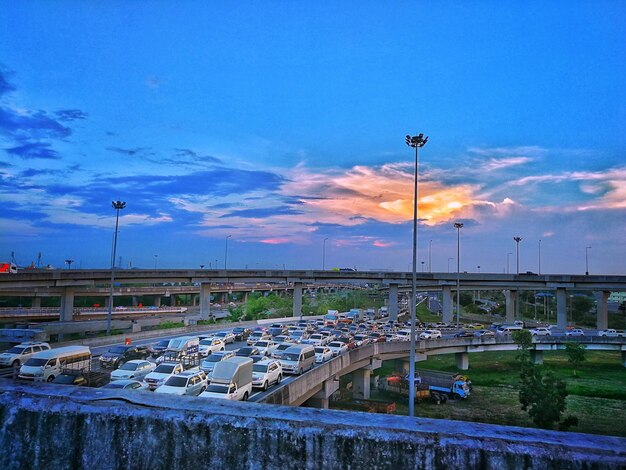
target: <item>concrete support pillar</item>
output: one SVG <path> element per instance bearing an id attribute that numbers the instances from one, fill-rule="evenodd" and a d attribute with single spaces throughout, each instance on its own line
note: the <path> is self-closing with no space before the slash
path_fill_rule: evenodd
<path id="1" fill-rule="evenodd" d="M 156 307 L 161 307 L 161 297 L 162 296 L 158 295 L 154 297 L 154 300 L 153 305 Z"/>
<path id="2" fill-rule="evenodd" d="M 622 364 L 625 368 L 626 366 L 626 351 L 622 350 L 621 353 Z"/>
<path id="3" fill-rule="evenodd" d="M 194 307 L 198 305 L 198 296 L 194 294 L 192 294 L 191 297 L 191 303 Z"/>
<path id="4" fill-rule="evenodd" d="M 543 351 L 541 350 L 531 350 L 530 353 L 530 358 L 532 363 L 536 365 L 540 365 L 543 364 Z"/>
<path id="5" fill-rule="evenodd" d="M 248 302 L 249 293 L 248 292 L 244 292 L 243 300 L 245 304 L 246 303 Z"/>
<path id="6" fill-rule="evenodd" d="M 135 307 L 139 306 L 138 305 L 138 301 L 137 296 L 132 296 L 131 301 L 131 305 Z"/>
<path id="7" fill-rule="evenodd" d="M 200 283 L 200 318 L 204 320 L 209 320 L 211 313 L 210 309 L 211 287 L 211 283 Z"/>
<path id="8" fill-rule="evenodd" d="M 360 399 L 370 399 L 370 384 L 371 370 L 367 369 L 359 369 L 353 372 L 353 398 Z"/>
<path id="9" fill-rule="evenodd" d="M 329 401 L 330 396 L 334 393 L 339 389 L 339 380 L 334 380 L 336 379 L 332 378 L 323 382 L 321 390 L 314 395 L 310 398 L 304 403 L 305 406 L 323 409 L 328 409 Z"/>
<path id="10" fill-rule="evenodd" d="M 567 325 L 567 305 L 566 288 L 557 288 L 556 291 L 557 313 L 557 327 L 560 329 L 565 329 Z"/>
<path id="11" fill-rule="evenodd" d="M 293 310 L 292 317 L 298 317 L 302 316 L 302 282 L 295 282 L 293 286 Z"/>
<path id="12" fill-rule="evenodd" d="M 597 311 L 597 330 L 608 329 L 608 299 L 610 295 L 610 291 L 595 291 L 594 295 L 596 299 Z"/>
<path id="13" fill-rule="evenodd" d="M 461 353 L 455 353 L 456 367 L 460 370 L 468 370 L 469 368 L 469 355 L 466 351 Z"/>
<path id="14" fill-rule="evenodd" d="M 513 323 L 515 320 L 515 316 L 517 300 L 517 290 L 506 290 L 504 291 L 506 306 L 506 323 Z"/>
<path id="15" fill-rule="evenodd" d="M 73 321 L 74 295 L 75 291 L 73 287 L 65 287 L 63 293 L 61 297 L 60 316 L 60 321 Z"/>
<path id="16" fill-rule="evenodd" d="M 393 321 L 397 321 L 398 317 L 398 284 L 389 284 L 389 295 L 388 306 L 389 320 Z"/>
<path id="17" fill-rule="evenodd" d="M 32 301 L 31 306 L 33 308 L 41 308 L 41 297 L 34 297 Z"/>
<path id="18" fill-rule="evenodd" d="M 453 306 L 452 297 L 452 291 L 451 286 L 442 286 L 442 321 L 446 323 L 451 323 L 453 316 L 453 311 L 452 304 Z"/>

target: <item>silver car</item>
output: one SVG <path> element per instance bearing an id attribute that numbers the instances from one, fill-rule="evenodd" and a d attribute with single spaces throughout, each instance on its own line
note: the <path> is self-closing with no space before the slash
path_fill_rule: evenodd
<path id="1" fill-rule="evenodd" d="M 204 371 L 200 370 L 196 371 L 186 371 L 171 377 L 162 385 L 156 388 L 155 393 L 161 393 L 179 395 L 186 395 L 197 396 L 206 390 L 207 386 L 207 377 Z"/>

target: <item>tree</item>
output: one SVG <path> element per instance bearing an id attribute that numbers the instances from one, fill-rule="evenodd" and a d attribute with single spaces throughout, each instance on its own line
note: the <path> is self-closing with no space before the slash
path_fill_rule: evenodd
<path id="1" fill-rule="evenodd" d="M 586 347 L 584 344 L 572 342 L 565 343 L 566 353 L 569 361 L 574 369 L 574 376 L 577 376 L 577 370 L 581 363 L 585 361 L 586 357 Z"/>
<path id="2" fill-rule="evenodd" d="M 573 417 L 568 417 L 561 421 L 561 416 L 566 407 L 566 399 L 568 395 L 565 382 L 557 377 L 551 372 L 544 373 L 543 367 L 532 363 L 530 356 L 530 351 L 532 347 L 532 338 L 530 332 L 526 330 L 521 330 L 513 333 L 513 339 L 518 345 L 518 355 L 517 359 L 520 364 L 520 382 L 519 399 L 522 410 L 527 411 L 530 417 L 537 427 L 551 430 L 555 424 L 559 424 L 559 429 L 566 429 L 570 426 L 577 424 L 577 419 Z"/>

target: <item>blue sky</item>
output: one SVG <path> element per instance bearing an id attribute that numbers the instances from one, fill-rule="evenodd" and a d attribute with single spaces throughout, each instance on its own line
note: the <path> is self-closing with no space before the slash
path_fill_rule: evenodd
<path id="1" fill-rule="evenodd" d="M 501 272 L 515 269 L 515 236 L 520 236 L 520 271 L 539 271 L 539 245 L 543 273 L 584 273 L 586 250 L 591 273 L 623 274 L 626 258 L 626 47 L 626 7 L 622 1 L 538 2 L 237 2 L 146 2 L 3 2 L 0 26 L 0 256 L 28 266 L 41 253 L 42 263 L 62 267 L 64 259 L 75 259 L 74 267 L 108 267 L 115 220 L 111 200 L 125 200 L 128 207 L 121 212 L 118 251 L 124 267 L 223 267 L 227 235 L 229 268 L 320 268 L 326 238 L 326 267 L 407 270 L 411 259 L 413 152 L 404 143 L 405 134 L 423 132 L 431 138 L 420 154 L 419 269 L 445 271 L 456 268 L 456 221 L 461 221 L 461 271 Z"/>

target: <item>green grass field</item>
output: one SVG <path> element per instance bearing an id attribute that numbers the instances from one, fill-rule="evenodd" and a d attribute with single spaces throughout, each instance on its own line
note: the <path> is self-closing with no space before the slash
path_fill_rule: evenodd
<path id="1" fill-rule="evenodd" d="M 622 436 L 626 436 L 626 369 L 621 365 L 621 352 L 587 351 L 587 359 L 579 368 L 576 378 L 564 351 L 544 352 L 544 367 L 565 380 L 569 394 L 564 416 L 571 415 L 578 417 L 579 424 L 569 430 L 576 432 Z M 530 427 L 535 427 L 525 411 L 521 410 L 518 398 L 519 367 L 515 360 L 516 352 L 488 352 L 470 354 L 470 370 L 466 372 L 472 380 L 473 394 L 468 400 L 450 401 L 443 405 L 436 405 L 426 401 L 415 405 L 416 416 Z M 427 361 L 418 363 L 417 368 L 456 372 L 454 355 L 434 356 Z M 408 405 L 405 398 L 372 389 L 371 399 L 397 401 L 397 414 L 408 414 Z M 377 372 L 384 376 L 394 371 L 394 362 L 385 363 Z"/>

